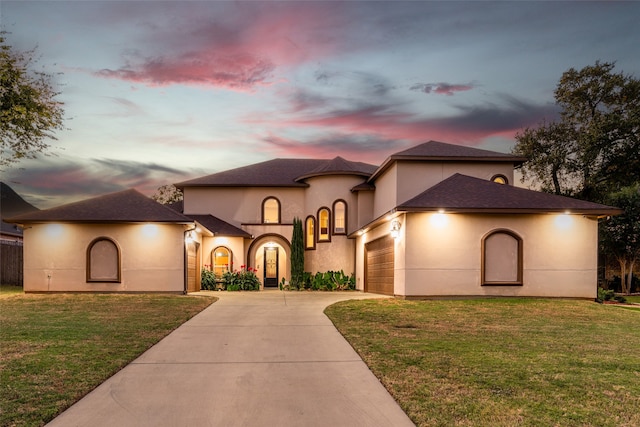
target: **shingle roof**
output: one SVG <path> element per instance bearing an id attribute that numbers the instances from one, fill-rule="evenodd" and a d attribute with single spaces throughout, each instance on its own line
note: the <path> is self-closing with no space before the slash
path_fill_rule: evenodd
<path id="1" fill-rule="evenodd" d="M 439 160 L 453 160 L 457 161 L 463 159 L 477 161 L 507 161 L 511 162 L 518 161 L 526 161 L 526 158 L 509 154 L 459 145 L 446 143 L 435 141 L 429 141 L 408 149 L 392 154 L 391 158 L 419 158 Z"/>
<path id="2" fill-rule="evenodd" d="M 247 186 L 258 187 L 307 187 L 303 180 L 308 177 L 327 174 L 354 174 L 368 177 L 376 170 L 376 166 L 364 163 L 347 161 L 338 157 L 332 160 L 320 159 L 276 159 L 229 170 L 175 184 L 179 188 L 198 186 L 208 186 L 243 187 Z"/>
<path id="3" fill-rule="evenodd" d="M 22 223 L 47 222 L 80 222 L 84 223 L 111 222 L 128 223 L 147 222 L 181 223 L 186 224 L 193 223 L 191 219 L 155 201 L 133 189 L 130 189 L 60 206 L 53 208 L 25 214 L 8 219 L 7 222 L 22 224 Z"/>
<path id="4" fill-rule="evenodd" d="M 511 163 L 517 166 L 525 162 L 527 158 L 504 153 L 435 141 L 429 141 L 413 147 L 393 154 L 387 158 L 384 162 L 372 175 L 368 181 L 372 183 L 378 176 L 395 162 L 400 160 L 451 162 L 504 162 Z"/>
<path id="5" fill-rule="evenodd" d="M 566 212 L 596 215 L 613 215 L 621 213 L 620 209 L 608 206 L 576 199 L 545 193 L 493 182 L 460 174 L 455 174 L 397 207 L 397 211 L 429 211 L 443 209 L 456 212 L 499 213 L 529 213 Z"/>
<path id="6" fill-rule="evenodd" d="M 349 161 L 339 156 L 324 162 L 314 169 L 296 178 L 296 181 L 300 182 L 307 178 L 315 176 L 330 175 L 357 175 L 365 177 L 369 177 L 377 168 L 377 166 L 369 165 L 365 163 Z"/>
<path id="7" fill-rule="evenodd" d="M 215 235 L 249 238 L 253 237 L 249 233 L 212 215 L 186 215 L 206 228 Z"/>

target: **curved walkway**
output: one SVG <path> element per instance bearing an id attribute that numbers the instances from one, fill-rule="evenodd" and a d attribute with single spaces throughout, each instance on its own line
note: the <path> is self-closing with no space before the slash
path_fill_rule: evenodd
<path id="1" fill-rule="evenodd" d="M 414 426 L 410 420 L 323 313 L 325 307 L 340 300 L 382 297 L 373 294 L 263 291 L 254 293 L 215 293 L 221 299 L 184 324 L 51 422 L 50 426 L 363 426 Z"/>

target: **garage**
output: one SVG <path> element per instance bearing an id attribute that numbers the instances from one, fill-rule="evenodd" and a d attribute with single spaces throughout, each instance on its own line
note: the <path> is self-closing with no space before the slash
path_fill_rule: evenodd
<path id="1" fill-rule="evenodd" d="M 388 235 L 384 237 L 365 244 L 365 284 L 364 288 L 365 292 L 375 293 L 389 295 L 394 295 L 394 239 Z"/>
<path id="2" fill-rule="evenodd" d="M 197 242 L 186 243 L 187 278 L 187 292 L 195 292 L 200 291 L 200 277 L 199 258 L 198 253 L 200 244 Z"/>

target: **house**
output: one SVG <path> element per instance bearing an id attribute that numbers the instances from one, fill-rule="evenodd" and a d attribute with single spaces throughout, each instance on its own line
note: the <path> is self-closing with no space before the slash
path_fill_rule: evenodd
<path id="1" fill-rule="evenodd" d="M 431 141 L 394 154 L 378 166 L 341 159 L 276 159 L 233 169 L 175 184 L 185 193 L 182 207 L 170 214 L 168 207 L 139 202 L 129 205 L 126 199 L 134 197 L 132 190 L 11 219 L 24 227 L 28 258 L 25 262 L 25 291 L 65 290 L 84 291 L 190 291 L 199 289 L 199 270 L 205 266 L 218 274 L 243 267 L 255 268 L 264 288 L 277 287 L 280 280 L 290 280 L 290 249 L 294 218 L 301 218 L 304 226 L 305 270 L 312 272 L 339 270 L 355 274 L 357 289 L 407 298 L 458 296 L 539 296 L 592 298 L 596 297 L 597 247 L 597 223 L 600 218 L 620 213 L 617 208 L 514 187 L 514 170 L 527 159 L 507 154 Z M 82 240 L 65 249 L 65 257 L 73 260 L 73 285 L 66 277 L 45 288 L 45 283 L 66 260 L 52 263 L 52 241 L 46 241 L 42 228 L 54 225 L 81 228 Z M 89 280 L 95 239 L 111 242 L 111 251 L 121 258 L 122 268 L 111 274 L 112 283 Z M 162 242 L 137 241 L 138 248 L 124 242 L 124 228 L 161 223 L 172 237 Z M 150 277 L 164 276 L 169 265 L 173 274 L 161 281 L 149 281 Z M 166 262 L 149 263 L 148 257 L 161 258 Z"/>
<path id="2" fill-rule="evenodd" d="M 19 216 L 8 221 L 20 224 L 24 234 L 24 292 L 155 292 L 184 293 L 186 280 L 185 274 L 185 235 L 193 225 L 193 221 L 181 214 L 152 200 L 135 190 L 124 191 Z"/>
<path id="3" fill-rule="evenodd" d="M 26 201 L 19 195 L 8 185 L 0 181 L 0 242 L 22 242 L 22 230 L 14 224 L 5 223 L 4 219 L 29 212 L 38 211 L 36 207 Z"/>

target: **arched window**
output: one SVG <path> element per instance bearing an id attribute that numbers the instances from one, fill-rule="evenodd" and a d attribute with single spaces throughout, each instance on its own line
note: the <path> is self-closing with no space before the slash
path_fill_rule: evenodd
<path id="1" fill-rule="evenodd" d="M 222 277 L 225 273 L 233 270 L 232 259 L 232 252 L 228 248 L 220 246 L 214 249 L 211 254 L 212 260 L 212 270 L 216 277 Z"/>
<path id="2" fill-rule="evenodd" d="M 262 206 L 262 223 L 273 223 L 277 224 L 280 223 L 280 203 L 278 199 L 274 197 L 269 197 L 264 200 Z"/>
<path id="3" fill-rule="evenodd" d="M 118 246 L 111 239 L 104 237 L 100 237 L 91 242 L 87 249 L 87 269 L 86 267 L 87 282 L 112 282 L 121 283 L 120 252 Z"/>
<path id="4" fill-rule="evenodd" d="M 501 184 L 507 184 L 509 183 L 507 177 L 501 174 L 496 174 L 498 175 L 494 175 L 491 179 L 491 181 Z"/>
<path id="5" fill-rule="evenodd" d="M 347 233 L 347 215 L 346 202 L 342 200 L 336 200 L 333 205 L 333 234 L 338 235 Z"/>
<path id="6" fill-rule="evenodd" d="M 494 230 L 485 236 L 482 241 L 482 285 L 523 285 L 523 272 L 522 268 L 523 258 L 523 250 L 522 239 L 514 233 L 508 230 Z"/>
<path id="7" fill-rule="evenodd" d="M 318 215 L 318 242 L 326 242 L 330 241 L 330 223 L 331 225 L 330 216 L 330 212 L 328 208 L 319 208 Z"/>
<path id="8" fill-rule="evenodd" d="M 310 249 L 315 249 L 315 218 L 312 216 L 308 216 L 305 221 L 305 249 L 312 250 Z"/>

